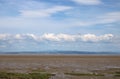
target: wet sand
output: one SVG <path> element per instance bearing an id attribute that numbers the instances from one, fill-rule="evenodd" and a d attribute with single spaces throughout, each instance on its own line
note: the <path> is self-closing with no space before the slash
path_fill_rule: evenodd
<path id="1" fill-rule="evenodd" d="M 104 55 L 106 56 L 92 55 L 0 55 L 0 71 L 14 72 L 23 73 L 28 73 L 34 71 L 47 72 L 55 74 L 56 75 L 50 78 L 53 79 L 107 79 L 105 78 L 114 79 L 120 79 L 120 77 L 116 77 L 114 76 L 115 72 L 120 72 L 120 56 Z M 102 74 L 105 76 L 82 76 L 78 76 L 67 74 L 64 73 L 90 73 L 88 74 L 94 73 L 98 74 Z"/>

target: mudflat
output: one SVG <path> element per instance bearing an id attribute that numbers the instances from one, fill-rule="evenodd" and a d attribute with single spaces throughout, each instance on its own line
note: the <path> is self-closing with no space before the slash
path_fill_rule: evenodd
<path id="1" fill-rule="evenodd" d="M 113 79 L 120 79 L 120 56 L 105 55 L 101 56 L 103 55 L 0 55 L 0 71 L 15 73 L 22 73 L 39 72 L 45 72 L 50 73 L 55 75 L 53 76 L 52 76 L 48 79 L 108 79 L 106 78 Z"/>

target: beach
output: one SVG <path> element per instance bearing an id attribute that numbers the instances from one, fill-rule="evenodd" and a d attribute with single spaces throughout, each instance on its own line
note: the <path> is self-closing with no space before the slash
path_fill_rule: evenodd
<path id="1" fill-rule="evenodd" d="M 48 79 L 108 79 L 119 79 L 120 77 L 120 56 L 114 55 L 0 55 L 0 71 L 2 71 L 14 73 L 22 73 L 39 72 L 45 72 L 50 73 L 55 75 L 53 76 L 52 76 Z"/>

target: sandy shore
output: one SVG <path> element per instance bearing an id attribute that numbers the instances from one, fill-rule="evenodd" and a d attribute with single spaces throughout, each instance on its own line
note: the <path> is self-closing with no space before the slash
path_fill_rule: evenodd
<path id="1" fill-rule="evenodd" d="M 70 56 L 66 55 L 0 55 L 0 71 L 16 72 L 23 73 L 27 73 L 33 71 L 43 71 L 56 74 L 57 75 L 51 78 L 52 79 L 107 79 L 105 78 L 114 79 L 119 79 L 120 77 L 114 77 L 114 74 L 109 74 L 111 73 L 120 72 L 120 56 L 106 56 L 108 55 L 103 56 L 91 55 L 92 56 L 86 55 L 73 55 L 75 56 L 69 55 Z M 91 76 L 93 77 L 85 76 L 75 76 L 67 74 L 64 73 L 92 73 L 103 74 L 106 76 Z"/>

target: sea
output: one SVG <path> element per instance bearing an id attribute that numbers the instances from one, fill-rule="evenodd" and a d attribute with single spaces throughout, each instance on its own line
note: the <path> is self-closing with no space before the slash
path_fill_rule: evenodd
<path id="1" fill-rule="evenodd" d="M 96 52 L 82 51 L 21 51 L 17 52 L 13 51 L 14 52 L 0 52 L 0 55 L 4 54 L 5 55 L 10 55 L 8 54 L 13 55 L 11 54 L 15 55 L 13 54 L 22 55 L 120 55 L 120 52 Z"/>

